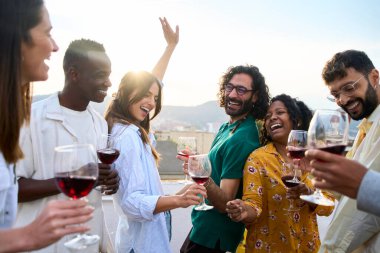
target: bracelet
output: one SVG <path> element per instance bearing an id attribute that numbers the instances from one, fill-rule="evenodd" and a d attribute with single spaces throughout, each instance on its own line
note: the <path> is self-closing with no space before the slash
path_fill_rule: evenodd
<path id="1" fill-rule="evenodd" d="M 206 181 L 203 185 L 206 189 L 209 185 L 212 179 L 211 178 L 210 176 L 207 181 Z"/>

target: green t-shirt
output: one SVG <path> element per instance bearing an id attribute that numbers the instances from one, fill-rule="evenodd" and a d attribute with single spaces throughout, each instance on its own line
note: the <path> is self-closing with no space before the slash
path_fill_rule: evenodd
<path id="1" fill-rule="evenodd" d="M 247 158 L 252 151 L 259 147 L 259 139 L 258 132 L 255 120 L 252 116 L 247 116 L 245 120 L 235 122 L 232 124 L 226 123 L 222 125 L 213 142 L 209 153 L 209 157 L 212 165 L 212 173 L 211 177 L 219 187 L 221 179 L 238 179 L 242 178 L 244 165 Z M 217 242 L 219 239 L 221 250 L 235 252 L 244 232 L 244 224 L 240 223 L 234 222 L 228 217 L 226 213 L 221 213 L 215 209 L 204 211 L 192 210 L 192 220 L 193 228 L 190 235 L 190 240 L 205 247 L 211 248 L 215 248 Z M 242 198 L 242 184 L 241 182 L 236 198 Z"/>

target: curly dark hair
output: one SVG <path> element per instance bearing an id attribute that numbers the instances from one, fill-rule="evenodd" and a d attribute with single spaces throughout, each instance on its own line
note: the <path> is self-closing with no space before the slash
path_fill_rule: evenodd
<path id="1" fill-rule="evenodd" d="M 363 51 L 351 50 L 347 50 L 342 52 L 336 53 L 325 65 L 322 72 L 322 77 L 326 84 L 330 83 L 337 79 L 341 79 L 347 76 L 347 69 L 352 68 L 366 76 L 371 72 L 371 70 L 375 68 L 372 62 L 367 55 Z"/>
<path id="2" fill-rule="evenodd" d="M 276 96 L 271 99 L 271 104 L 276 101 L 281 101 L 285 106 L 289 115 L 294 130 L 303 130 L 307 131 L 309 127 L 310 122 L 313 115 L 312 112 L 304 102 L 285 94 L 280 95 Z M 261 140 L 260 140 L 263 145 L 267 144 L 271 139 L 266 130 L 265 125 L 262 128 Z"/>
<path id="3" fill-rule="evenodd" d="M 227 71 L 223 75 L 220 79 L 218 97 L 220 106 L 223 107 L 225 106 L 225 86 L 232 78 L 236 74 L 244 73 L 250 76 L 253 80 L 252 84 L 253 94 L 255 94 L 256 92 L 257 100 L 254 104 L 254 108 L 250 112 L 255 119 L 264 119 L 266 113 L 269 105 L 270 96 L 268 86 L 266 85 L 264 76 L 260 72 L 258 67 L 251 65 L 241 65 L 237 66 L 233 66 L 229 67 Z"/>

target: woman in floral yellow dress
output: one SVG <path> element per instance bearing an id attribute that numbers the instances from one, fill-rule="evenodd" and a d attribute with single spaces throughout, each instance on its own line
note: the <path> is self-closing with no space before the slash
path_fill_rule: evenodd
<path id="1" fill-rule="evenodd" d="M 238 199 L 228 202 L 226 211 L 231 219 L 237 222 L 243 221 L 247 226 L 246 253 L 257 252 L 317 252 L 320 244 L 317 221 L 317 215 L 328 216 L 333 211 L 333 207 L 319 206 L 302 201 L 299 196 L 303 194 L 311 194 L 314 189 L 307 174 L 301 174 L 301 183 L 296 187 L 287 188 L 280 178 L 288 172 L 288 166 L 293 162 L 287 156 L 286 146 L 289 133 L 292 129 L 307 130 L 312 114 L 308 107 L 302 102 L 292 98 L 287 95 L 283 94 L 273 98 L 264 123 L 262 140 L 265 145 L 251 153 L 247 160 L 244 168 L 243 183 L 243 200 Z M 333 199 L 331 194 L 326 193 L 329 198 Z"/>

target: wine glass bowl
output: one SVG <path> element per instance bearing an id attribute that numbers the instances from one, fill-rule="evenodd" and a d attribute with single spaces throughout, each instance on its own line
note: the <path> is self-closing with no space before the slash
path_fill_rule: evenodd
<path id="1" fill-rule="evenodd" d="M 282 166 L 282 174 L 281 179 L 286 188 L 291 188 L 299 185 L 301 181 L 300 182 L 301 178 L 298 174 L 296 169 L 295 171 L 295 167 L 294 165 L 290 163 L 288 164 L 284 163 Z M 289 212 L 299 211 L 299 208 L 294 207 L 294 199 L 288 199 L 288 200 L 290 204 L 288 209 L 283 209 Z"/>
<path id="2" fill-rule="evenodd" d="M 189 156 L 188 165 L 188 170 L 189 174 L 196 184 L 203 185 L 208 181 L 212 171 L 211 163 L 209 159 L 208 154 L 202 154 L 200 155 L 191 155 Z M 203 195 L 202 197 L 202 203 L 194 208 L 196 209 L 194 210 L 204 211 L 209 210 L 213 208 L 213 206 L 207 205 L 204 200 Z"/>
<path id="3" fill-rule="evenodd" d="M 97 147 L 97 155 L 100 161 L 105 164 L 111 165 L 118 158 L 120 154 L 119 150 L 115 148 L 116 137 L 115 139 L 115 137 L 108 134 L 105 135 L 103 134 L 98 142 Z"/>
<path id="4" fill-rule="evenodd" d="M 188 137 L 180 136 L 179 138 L 178 136 L 177 147 L 177 155 L 178 155 L 189 158 L 189 154 L 195 154 L 197 151 L 197 142 L 195 137 Z M 185 177 L 185 181 L 184 179 L 183 182 L 185 184 L 191 184 L 192 182 L 190 179 L 189 181 L 186 173 Z M 186 152 L 186 153 L 184 152 L 185 150 Z"/>
<path id="5" fill-rule="evenodd" d="M 58 187 L 62 193 L 69 197 L 73 199 L 78 199 L 87 196 L 93 188 L 96 182 L 97 176 L 95 176 L 99 166 L 95 163 L 89 163 L 80 168 L 76 171 L 66 172 L 59 172 L 55 173 L 55 178 Z"/>
<path id="6" fill-rule="evenodd" d="M 74 145 L 59 146 L 54 149 L 54 173 L 56 184 L 59 190 L 74 201 L 87 196 L 91 191 L 95 184 L 99 174 L 98 169 L 97 156 L 94 147 L 89 144 L 72 144 Z M 98 235 L 84 234 L 79 234 L 64 244 L 64 245 L 71 250 L 82 250 L 98 242 L 100 238 Z"/>
<path id="7" fill-rule="evenodd" d="M 333 110 L 317 110 L 314 114 L 309 126 L 308 135 L 308 144 L 309 148 L 317 149 L 339 155 L 343 154 L 345 150 L 348 140 L 349 122 L 347 113 L 341 111 Z M 326 197 L 321 191 L 320 189 L 316 189 L 312 195 L 301 195 L 300 198 L 304 200 L 315 204 L 327 206 L 333 206 L 334 202 Z"/>

